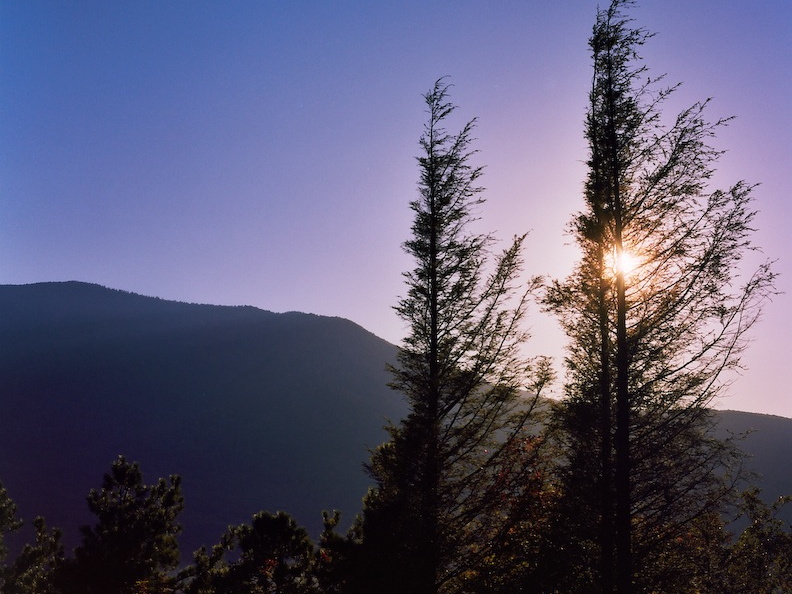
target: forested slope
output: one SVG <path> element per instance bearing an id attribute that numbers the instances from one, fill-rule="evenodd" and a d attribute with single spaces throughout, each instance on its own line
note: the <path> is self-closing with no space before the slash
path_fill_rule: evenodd
<path id="1" fill-rule="evenodd" d="M 84 500 L 89 489 L 99 487 L 102 476 L 119 453 L 140 462 L 147 481 L 171 474 L 182 475 L 185 497 L 183 553 L 214 543 L 229 524 L 246 522 L 259 509 L 289 511 L 316 536 L 321 526 L 322 509 L 343 509 L 346 525 L 358 511 L 369 481 L 362 469 L 371 448 L 385 440 L 384 420 L 400 418 L 405 409 L 400 397 L 387 387 L 386 362 L 393 361 L 396 348 L 348 320 L 297 313 L 277 314 L 249 307 L 226 307 L 172 302 L 76 282 L 0 287 L 0 478 L 26 520 L 43 514 L 51 525 L 63 527 L 68 547 L 77 543 L 77 525 L 93 522 Z M 792 475 L 785 460 L 792 448 L 792 419 L 732 411 L 721 412 L 722 428 L 737 432 L 756 429 L 744 442 L 768 498 L 792 491 Z"/>
<path id="2" fill-rule="evenodd" d="M 91 521 L 84 499 L 90 488 L 99 487 L 102 475 L 119 453 L 139 462 L 148 480 L 174 473 L 183 476 L 185 499 L 183 551 L 214 543 L 229 524 L 245 522 L 259 509 L 285 509 L 318 534 L 322 509 L 342 509 L 348 521 L 358 511 L 368 483 L 362 467 L 369 450 L 385 439 L 384 420 L 401 416 L 400 399 L 387 388 L 386 362 L 393 358 L 394 347 L 347 320 L 296 313 L 277 314 L 248 307 L 223 307 L 169 302 L 85 284 L 72 282 L 0 287 L 0 478 L 26 518 L 44 514 L 50 524 L 63 527 L 69 545 L 75 540 L 77 525 Z"/>

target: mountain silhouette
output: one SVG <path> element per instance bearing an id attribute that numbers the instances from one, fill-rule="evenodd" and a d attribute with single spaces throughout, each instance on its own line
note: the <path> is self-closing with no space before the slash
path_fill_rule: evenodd
<path id="1" fill-rule="evenodd" d="M 181 548 L 186 555 L 201 546 L 215 544 L 228 525 L 246 522 L 259 510 L 287 510 L 316 537 L 321 529 L 321 510 L 340 509 L 347 526 L 359 510 L 369 482 L 362 468 L 370 450 L 388 437 L 383 429 L 386 419 L 397 421 L 407 410 L 400 396 L 388 388 L 387 362 L 394 362 L 397 348 L 348 320 L 300 313 L 274 313 L 250 307 L 211 306 L 174 302 L 77 282 L 0 286 L 0 477 L 25 520 L 41 515 L 64 530 L 67 547 L 78 544 L 77 526 L 93 522 L 84 499 L 120 453 L 140 463 L 147 483 L 170 474 L 181 474 L 185 499 Z M 769 499 L 792 490 L 792 479 L 783 458 L 792 450 L 792 419 L 729 411 L 720 413 L 723 428 L 738 432 L 757 428 L 745 443 Z"/>
<path id="2" fill-rule="evenodd" d="M 761 487 L 764 501 L 771 503 L 783 495 L 792 495 L 792 473 L 790 469 L 789 456 L 792 451 L 792 419 L 774 415 L 760 414 L 729 410 L 718 411 L 719 429 L 724 434 L 747 434 L 740 444 L 741 449 L 749 455 L 744 466 L 756 475 L 753 483 Z M 780 516 L 792 525 L 792 505 L 787 505 Z"/>
<path id="3" fill-rule="evenodd" d="M 76 282 L 69 282 L 0 287 L 0 477 L 26 520 L 43 514 L 50 524 L 64 528 L 68 545 L 76 544 L 76 526 L 93 522 L 84 500 L 89 488 L 97 488 L 117 454 L 139 462 L 148 483 L 168 474 L 182 474 L 185 498 L 183 552 L 215 543 L 229 524 L 246 522 L 260 509 L 287 511 L 316 535 L 321 528 L 321 510 L 340 509 L 348 522 L 357 514 L 369 482 L 362 468 L 370 449 L 385 440 L 385 419 L 399 420 L 405 408 L 399 396 L 387 387 L 386 363 L 393 361 L 397 348 L 345 319 L 295 313 L 276 314 L 251 307 L 226 307 L 172 302 Z"/>

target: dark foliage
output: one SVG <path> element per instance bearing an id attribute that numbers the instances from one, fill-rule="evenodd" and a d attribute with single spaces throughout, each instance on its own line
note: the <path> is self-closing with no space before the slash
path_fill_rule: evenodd
<path id="1" fill-rule="evenodd" d="M 101 490 L 91 490 L 87 498 L 89 508 L 97 520 L 95 525 L 82 527 L 82 544 L 77 547 L 73 558 L 66 559 L 55 575 L 56 591 L 63 594 L 133 594 L 141 591 L 162 592 L 171 586 L 169 573 L 178 566 L 179 556 L 177 537 L 181 530 L 178 518 L 184 505 L 179 476 L 171 476 L 169 480 L 160 479 L 153 485 L 145 485 L 138 464 L 129 462 L 121 455 L 113 464 L 110 472 L 105 475 Z"/>
<path id="2" fill-rule="evenodd" d="M 590 151 L 584 208 L 570 226 L 583 255 L 574 273 L 564 283 L 554 283 L 545 302 L 556 313 L 569 337 L 567 401 L 556 409 L 556 427 L 565 446 L 564 496 L 571 498 L 567 513 L 584 508 L 598 521 L 571 537 L 578 544 L 567 548 L 582 555 L 569 561 L 581 574 L 574 579 L 584 591 L 592 591 L 586 581 L 596 577 L 600 592 L 651 592 L 675 584 L 676 569 L 671 559 L 687 556 L 674 543 L 700 522 L 720 516 L 731 499 L 739 455 L 731 443 L 715 438 L 709 403 L 728 383 L 724 372 L 738 367 L 747 332 L 759 316 L 764 300 L 773 294 L 774 275 L 768 262 L 742 280 L 742 257 L 751 250 L 752 186 L 741 181 L 725 191 L 707 187 L 720 153 L 710 142 L 725 120 L 710 122 L 703 117 L 708 102 L 693 105 L 667 124 L 660 109 L 675 87 L 663 88 L 641 63 L 638 52 L 651 35 L 633 26 L 623 10 L 633 2 L 617 0 L 599 13 L 590 42 L 594 73 L 585 131 Z M 624 266 L 630 255 L 634 266 Z"/>
<path id="3" fill-rule="evenodd" d="M 405 274 L 407 292 L 395 309 L 410 328 L 393 370 L 391 386 L 405 396 L 410 412 L 400 424 L 389 426 L 391 440 L 374 451 L 368 469 L 376 484 L 366 497 L 362 525 L 362 591 L 427 593 L 470 591 L 505 579 L 514 567 L 498 556 L 514 531 L 523 530 L 521 537 L 531 539 L 529 510 L 540 503 L 536 493 L 542 490 L 542 440 L 536 437 L 536 400 L 543 385 L 550 379 L 549 365 L 541 360 L 534 369 L 519 356 L 519 346 L 527 336 L 520 328 L 529 293 L 517 290 L 523 238 L 518 238 L 487 267 L 492 237 L 469 232 L 474 209 L 483 202 L 478 182 L 482 169 L 472 165 L 472 120 L 454 135 L 444 128 L 455 107 L 448 99 L 449 87 L 441 79 L 425 97 L 429 117 L 419 144 L 419 197 L 410 203 L 414 216 L 412 236 L 403 246 L 416 266 Z M 527 398 L 519 390 L 529 390 Z"/>

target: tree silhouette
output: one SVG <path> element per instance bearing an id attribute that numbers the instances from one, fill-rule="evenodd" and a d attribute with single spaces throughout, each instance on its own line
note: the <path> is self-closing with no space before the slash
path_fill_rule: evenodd
<path id="1" fill-rule="evenodd" d="M 315 548 L 305 529 L 297 525 L 296 521 L 285 512 L 270 513 L 263 511 L 254 515 L 250 523 L 230 527 L 219 543 L 209 551 L 202 547 L 195 553 L 193 565 L 182 571 L 178 579 L 185 594 L 233 594 L 239 592 L 291 594 L 319 594 L 318 581 L 315 575 Z"/>
<path id="2" fill-rule="evenodd" d="M 529 381 L 528 364 L 519 358 L 518 347 L 526 337 L 520 326 L 526 308 L 528 293 L 516 290 L 523 238 L 519 236 L 495 261 L 491 274 L 486 275 L 487 253 L 493 241 L 492 236 L 469 233 L 467 226 L 473 220 L 473 209 L 483 202 L 478 184 L 482 169 L 471 165 L 473 120 L 456 135 L 448 133 L 443 126 L 456 107 L 448 101 L 448 87 L 441 79 L 425 97 L 429 116 L 421 141 L 419 197 L 410 204 L 414 214 L 412 236 L 403 247 L 415 260 L 415 268 L 405 274 L 407 292 L 395 309 L 410 328 L 393 371 L 392 387 L 405 395 L 411 412 L 399 425 L 389 427 L 391 440 L 373 452 L 368 469 L 377 484 L 365 500 L 362 529 L 364 562 L 368 591 L 427 593 L 463 591 L 468 583 L 495 569 L 490 559 L 511 528 L 518 525 L 533 494 L 540 448 L 532 446 L 535 397 L 548 378 L 548 365 L 539 363 L 540 372 Z M 532 396 L 524 399 L 518 390 L 530 387 Z"/>
<path id="3" fill-rule="evenodd" d="M 61 531 L 56 528 L 49 531 L 43 518 L 38 516 L 33 523 L 35 530 L 35 542 L 24 546 L 12 565 L 6 571 L 5 582 L 0 589 L 4 594 L 51 594 L 55 586 L 55 576 L 64 562 L 64 552 L 61 540 Z"/>
<path id="4" fill-rule="evenodd" d="M 598 504 L 588 509 L 598 517 L 599 529 L 586 535 L 596 543 L 601 591 L 625 593 L 653 587 L 641 580 L 660 580 L 658 566 L 666 556 L 664 549 L 691 522 L 717 508 L 729 491 L 721 473 L 735 454 L 731 448 L 708 435 L 711 421 L 707 406 L 729 381 L 721 372 L 737 367 L 747 332 L 759 316 L 762 302 L 772 293 L 774 273 L 766 262 L 741 282 L 739 274 L 743 255 L 750 249 L 752 186 L 741 181 L 724 191 L 707 188 L 720 152 L 709 145 L 714 134 L 727 120 L 708 121 L 703 117 L 708 102 L 694 104 L 666 124 L 660 107 L 676 87 L 662 88 L 641 63 L 637 51 L 651 35 L 633 26 L 622 10 L 633 2 L 614 0 L 608 9 L 599 11 L 590 44 L 594 71 L 586 126 L 589 154 L 584 209 L 570 225 L 583 254 L 575 271 L 564 283 L 554 283 L 546 299 L 569 336 L 567 402 L 560 410 L 558 424 L 567 434 L 567 493 L 579 497 L 597 495 Z M 634 267 L 624 266 L 629 255 Z"/>
<path id="5" fill-rule="evenodd" d="M 741 495 L 740 513 L 749 524 L 727 551 L 725 566 L 717 575 L 724 581 L 716 585 L 723 591 L 738 594 L 769 594 L 792 591 L 792 528 L 777 516 L 782 507 L 792 503 L 792 495 L 781 497 L 769 506 L 763 502 L 758 488 L 750 488 Z"/>
<path id="6" fill-rule="evenodd" d="M 177 566 L 179 559 L 177 536 L 182 529 L 176 520 L 183 508 L 180 476 L 171 476 L 168 481 L 161 478 L 153 485 L 144 484 L 139 464 L 127 462 L 123 456 L 119 456 L 105 476 L 100 490 L 91 490 L 87 498 L 90 510 L 98 518 L 95 526 L 82 526 L 82 544 L 75 549 L 75 557 L 67 560 L 55 576 L 59 591 L 65 594 L 123 594 L 137 592 L 165 592 L 171 581 L 169 572 Z"/>
<path id="7" fill-rule="evenodd" d="M 5 586 L 8 575 L 8 569 L 5 564 L 8 554 L 8 547 L 6 543 L 6 536 L 16 531 L 23 525 L 17 514 L 17 506 L 8 493 L 7 489 L 0 482 L 0 587 Z"/>

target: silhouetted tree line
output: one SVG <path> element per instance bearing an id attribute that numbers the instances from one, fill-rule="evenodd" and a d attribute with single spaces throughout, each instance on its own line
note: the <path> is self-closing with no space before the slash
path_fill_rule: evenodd
<path id="1" fill-rule="evenodd" d="M 328 594 L 389 591 L 397 589 L 385 579 L 418 588 L 416 572 L 397 577 L 391 570 L 379 573 L 389 558 L 374 559 L 366 541 L 360 517 L 345 535 L 338 532 L 339 513 L 323 513 L 324 527 L 318 542 L 313 542 L 304 528 L 286 513 L 258 512 L 247 525 L 231 526 L 216 545 L 195 551 L 192 563 L 180 569 L 177 537 L 181 530 L 178 518 L 184 504 L 178 475 L 145 485 L 139 466 L 120 457 L 113 464 L 100 489 L 90 491 L 87 501 L 97 523 L 82 527 L 82 543 L 67 558 L 58 529 L 49 529 L 42 518 L 34 519 L 35 543 L 26 545 L 13 561 L 8 563 L 5 536 L 21 527 L 14 504 L 0 485 L 0 591 L 9 594 L 228 594 L 251 593 Z M 792 535 L 775 514 L 788 498 L 768 507 L 753 488 L 742 493 L 738 514 L 747 521 L 747 527 L 736 537 L 724 531 L 719 517 L 704 518 L 686 532 L 684 547 L 690 558 L 670 557 L 664 561 L 666 574 L 673 573 L 676 577 L 656 592 L 780 593 L 791 591 Z M 564 530 L 554 535 L 549 514 L 554 502 L 545 500 L 546 510 L 534 515 L 520 515 L 522 522 L 511 527 L 509 537 L 499 542 L 497 549 L 484 542 L 478 544 L 491 552 L 485 561 L 468 564 L 460 592 L 547 592 L 596 591 L 596 586 L 584 579 L 573 585 L 567 577 L 560 581 L 555 571 L 563 560 L 548 558 L 548 550 L 536 544 L 565 538 Z M 386 546 L 411 548 L 410 542 L 392 541 Z M 558 501 L 560 494 L 548 495 Z"/>
<path id="2" fill-rule="evenodd" d="M 417 588 L 417 572 L 397 577 L 392 571 L 377 572 L 388 563 L 388 558 L 373 559 L 359 518 L 346 534 L 338 533 L 339 513 L 323 513 L 324 528 L 317 543 L 287 513 L 258 512 L 247 525 L 231 526 L 216 545 L 196 551 L 190 564 L 179 569 L 178 535 L 181 530 L 178 517 L 183 507 L 179 476 L 173 476 L 150 485 L 144 484 L 139 466 L 120 457 L 113 464 L 100 489 L 91 491 L 86 499 L 97 523 L 81 528 L 82 542 L 69 558 L 65 553 L 59 529 L 49 529 L 42 518 L 34 519 L 35 541 L 25 546 L 12 562 L 8 561 L 4 537 L 21 527 L 14 504 L 0 484 L 0 591 L 7 594 L 228 594 L 253 593 L 326 594 L 391 591 L 397 588 L 385 579 Z M 742 492 L 738 509 L 747 526 L 737 537 L 723 530 L 722 520 L 712 515 L 691 526 L 680 543 L 689 557 L 670 556 L 655 568 L 674 578 L 655 592 L 780 593 L 791 591 L 792 533 L 775 514 L 788 497 L 770 507 L 762 501 L 756 488 Z M 522 522 L 512 527 L 496 549 L 484 541 L 478 544 L 491 552 L 485 561 L 468 565 L 461 592 L 549 592 L 597 591 L 596 585 L 585 577 L 559 576 L 559 567 L 572 560 L 541 544 L 566 539 L 567 529 L 553 526 L 551 515 L 561 495 L 545 494 L 544 511 L 521 516 Z M 411 543 L 394 541 L 386 546 L 411 548 Z"/>
<path id="3" fill-rule="evenodd" d="M 769 506 L 744 481 L 737 443 L 714 438 L 710 402 L 729 383 L 723 372 L 738 366 L 747 334 L 773 290 L 774 272 L 767 262 L 742 279 L 742 256 L 752 249 L 752 186 L 741 181 L 724 191 L 708 189 L 720 152 L 709 143 L 725 120 L 705 120 L 706 101 L 666 121 L 660 108 L 674 89 L 649 75 L 637 52 L 650 36 L 623 14 L 630 0 L 615 0 L 597 16 L 590 43 L 593 72 L 585 130 L 589 151 L 583 206 L 569 226 L 582 255 L 572 274 L 562 281 L 521 280 L 524 236 L 515 238 L 501 253 L 493 253 L 494 237 L 470 230 L 481 202 L 480 167 L 472 165 L 474 119 L 453 134 L 445 126 L 456 109 L 442 78 L 425 97 L 428 119 L 420 140 L 418 197 L 409 204 L 414 215 L 411 238 L 403 245 L 415 266 L 405 274 L 406 292 L 395 308 L 409 329 L 392 372 L 392 387 L 406 397 L 410 414 L 388 428 L 391 439 L 374 450 L 366 467 L 373 483 L 349 532 L 339 533 L 339 513 L 327 513 L 318 543 L 286 513 L 258 512 L 248 524 L 230 527 L 217 544 L 195 551 L 192 563 L 179 569 L 178 518 L 184 504 L 178 475 L 145 485 L 138 465 L 120 457 L 87 501 L 97 523 L 82 528 L 82 541 L 70 557 L 64 553 L 60 532 L 35 519 L 36 538 L 10 563 L 1 540 L 3 593 L 101 594 L 167 593 L 202 594 L 238 593 L 439 594 L 486 593 L 776 593 L 792 591 L 792 531 L 775 515 L 788 498 Z M 523 359 L 523 318 L 532 300 L 557 316 L 568 337 L 563 399 L 554 403 L 541 398 L 543 388 L 555 378 L 547 358 Z M 0 527 L 3 535 L 20 527 L 13 502 L 0 489 Z M 730 521 L 740 518 L 746 528 L 732 535 Z"/>

